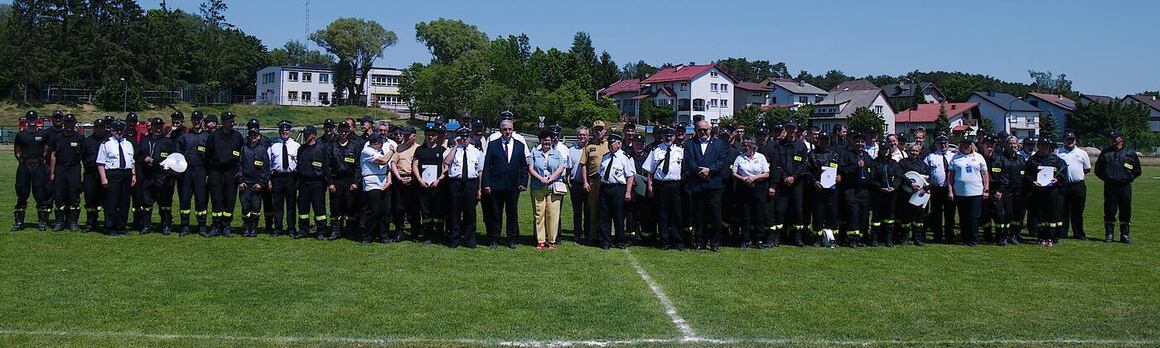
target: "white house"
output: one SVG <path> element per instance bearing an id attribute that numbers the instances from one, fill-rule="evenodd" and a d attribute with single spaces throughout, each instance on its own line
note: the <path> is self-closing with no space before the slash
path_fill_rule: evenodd
<path id="1" fill-rule="evenodd" d="M 1028 103 L 1042 110 L 1043 114 L 1041 116 L 1046 115 L 1052 117 L 1055 122 L 1057 130 L 1065 130 L 1070 129 L 1070 123 L 1076 107 L 1076 102 L 1066 97 L 1059 95 L 1031 92 L 1024 98 Z"/>
<path id="2" fill-rule="evenodd" d="M 766 81 L 770 87 L 769 99 L 767 104 L 776 105 L 787 105 L 794 109 L 803 105 L 812 105 L 820 102 L 829 94 L 826 91 L 804 81 L 796 81 L 789 79 L 770 79 Z"/>
<path id="3" fill-rule="evenodd" d="M 1160 100 L 1157 96 L 1135 95 L 1128 95 L 1121 100 L 1126 104 L 1142 104 L 1148 107 L 1150 113 L 1149 116 L 1149 122 L 1151 130 L 1154 132 L 1160 131 Z"/>
<path id="4" fill-rule="evenodd" d="M 296 64 L 292 65 L 265 67 L 257 71 L 256 96 L 256 104 L 307 106 L 329 106 L 335 99 L 343 97 L 343 91 L 335 91 L 333 68 L 327 65 Z M 400 96 L 398 84 L 403 71 L 393 68 L 374 67 L 369 71 L 370 80 L 364 86 L 363 94 L 367 96 L 367 106 L 375 106 L 400 111 L 407 111 L 407 106 Z M 363 77 L 356 77 L 356 84 Z"/>
<path id="5" fill-rule="evenodd" d="M 613 99 L 622 115 L 631 115 L 634 121 L 639 114 L 639 103 L 643 100 L 647 100 L 649 96 L 640 94 L 640 79 L 622 79 L 605 88 L 600 89 L 597 93 L 601 96 Z"/>
<path id="6" fill-rule="evenodd" d="M 734 110 L 733 104 L 736 81 L 714 65 L 680 65 L 663 69 L 641 81 L 641 88 L 654 96 L 654 102 L 658 105 L 675 101 L 676 107 L 676 120 L 681 121 L 692 121 L 704 119 L 714 123 L 723 118 L 731 118 Z"/>
<path id="7" fill-rule="evenodd" d="M 1010 94 L 1000 92 L 990 91 L 988 92 L 975 92 L 968 98 L 968 102 L 978 103 L 981 118 L 989 119 L 995 131 L 1003 131 L 1008 134 L 1023 138 L 1038 135 L 1039 127 L 1039 115 L 1042 110 Z"/>
<path id="8" fill-rule="evenodd" d="M 769 85 L 763 83 L 749 82 L 737 82 L 734 94 L 735 98 L 734 103 L 734 107 L 739 109 L 747 105 L 751 105 L 759 107 L 763 105 L 769 104 L 770 90 Z"/>
<path id="9" fill-rule="evenodd" d="M 820 127 L 823 131 L 830 131 L 833 126 L 839 124 L 846 126 L 849 117 L 859 108 L 866 108 L 882 117 L 886 123 L 887 133 L 895 133 L 896 113 L 880 89 L 874 88 L 872 89 L 848 90 L 831 91 L 821 102 L 815 103 L 810 118 L 812 125 Z"/>

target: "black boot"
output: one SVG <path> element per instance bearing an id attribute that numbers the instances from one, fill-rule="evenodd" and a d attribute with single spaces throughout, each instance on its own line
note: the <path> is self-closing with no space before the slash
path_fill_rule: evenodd
<path id="1" fill-rule="evenodd" d="M 805 232 L 801 229 L 796 229 L 792 232 L 793 236 L 793 245 L 797 247 L 804 247 L 803 239 L 802 238 L 802 234 Z"/>
<path id="2" fill-rule="evenodd" d="M 850 248 L 856 248 L 858 247 L 860 243 L 859 238 L 860 240 L 860 235 L 855 232 L 850 232 L 848 233 L 847 234 L 847 243 Z"/>
<path id="3" fill-rule="evenodd" d="M 1130 227 L 1129 223 L 1121 223 L 1120 228 L 1121 238 L 1120 242 L 1128 244 L 1131 244 L 1130 233 Z"/>
<path id="4" fill-rule="evenodd" d="M 1105 230 L 1105 243 L 1110 243 L 1114 241 L 1114 231 L 1115 233 L 1114 223 L 1106 223 L 1104 224 Z"/>
<path id="5" fill-rule="evenodd" d="M 25 216 L 25 210 L 21 209 L 14 210 L 14 222 L 12 226 L 12 231 L 19 231 L 23 229 L 24 222 Z"/>
<path id="6" fill-rule="evenodd" d="M 160 221 L 160 230 L 163 235 L 169 235 L 172 230 L 173 218 L 171 208 L 167 207 L 162 207 L 159 209 Z"/>
<path id="7" fill-rule="evenodd" d="M 80 231 L 79 223 L 79 219 L 80 211 L 79 207 L 73 207 L 68 213 L 69 220 L 68 227 L 70 231 L 75 232 Z"/>
<path id="8" fill-rule="evenodd" d="M 83 231 L 95 231 L 98 226 L 97 221 L 98 223 L 98 214 L 96 209 L 86 209 L 86 221 L 83 227 Z"/>
<path id="9" fill-rule="evenodd" d="M 38 211 L 38 220 L 37 227 L 39 231 L 45 231 L 47 228 L 48 221 L 50 217 L 50 213 L 46 211 Z"/>
<path id="10" fill-rule="evenodd" d="M 67 227 L 67 219 L 66 215 L 69 208 L 61 206 L 63 207 L 58 207 L 54 210 L 55 214 L 55 220 L 52 226 L 53 231 L 59 232 L 63 230 Z"/>
<path id="11" fill-rule="evenodd" d="M 1006 246 L 1008 242 L 1009 236 L 1008 238 L 1008 233 L 1009 227 L 996 227 L 995 231 L 996 245 L 1001 246 Z"/>
<path id="12" fill-rule="evenodd" d="M 780 245 L 781 234 L 779 229 L 771 229 L 768 233 L 766 239 L 766 245 L 769 247 L 779 247 Z"/>
<path id="13" fill-rule="evenodd" d="M 225 237 L 231 237 L 233 236 L 231 227 L 232 219 L 227 217 L 222 217 L 220 222 L 221 228 L 221 234 Z"/>
<path id="14" fill-rule="evenodd" d="M 883 240 L 885 247 L 893 247 L 895 243 L 893 238 L 894 228 L 891 224 L 883 223 L 881 227 L 881 230 L 879 234 Z"/>
<path id="15" fill-rule="evenodd" d="M 860 238 L 863 245 L 870 247 L 878 247 L 878 240 L 882 229 L 881 225 L 874 227 L 872 231 L 864 234 L 864 237 Z"/>

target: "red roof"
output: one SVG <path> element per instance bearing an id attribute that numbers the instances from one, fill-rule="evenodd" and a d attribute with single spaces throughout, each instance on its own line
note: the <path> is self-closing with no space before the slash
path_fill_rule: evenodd
<path id="1" fill-rule="evenodd" d="M 717 68 L 715 64 L 709 64 L 705 65 L 696 65 L 686 66 L 680 65 L 663 69 L 643 80 L 639 83 L 648 83 L 646 84 L 679 81 L 688 81 L 701 74 L 711 69 Z M 730 81 L 734 80 L 730 77 L 722 72 L 721 75 L 726 76 Z"/>
<path id="2" fill-rule="evenodd" d="M 919 104 L 916 109 L 905 110 L 896 114 L 895 123 L 915 122 L 918 123 L 931 123 L 936 121 L 940 112 L 940 104 L 936 103 L 928 103 L 926 104 Z M 970 102 L 966 103 L 944 103 L 948 119 L 952 119 L 978 107 L 978 103 Z"/>
<path id="3" fill-rule="evenodd" d="M 752 91 L 766 91 L 770 89 L 768 85 L 762 83 L 752 82 L 736 82 L 736 88 L 741 89 Z"/>
<path id="4" fill-rule="evenodd" d="M 628 79 L 626 80 L 621 80 L 614 83 L 606 88 L 600 90 L 599 93 L 605 96 L 609 96 L 621 93 L 639 93 L 640 87 L 640 79 Z"/>
<path id="5" fill-rule="evenodd" d="M 1075 110 L 1076 102 L 1068 98 L 1061 95 L 1050 94 L 1031 92 L 1029 94 L 1047 102 L 1055 105 L 1066 110 Z"/>

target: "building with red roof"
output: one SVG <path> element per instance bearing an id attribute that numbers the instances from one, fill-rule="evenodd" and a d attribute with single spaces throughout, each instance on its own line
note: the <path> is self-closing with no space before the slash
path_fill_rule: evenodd
<path id="1" fill-rule="evenodd" d="M 656 105 L 670 105 L 674 107 L 677 121 L 692 121 L 704 119 L 714 123 L 723 118 L 731 118 L 734 111 L 735 90 L 738 82 L 712 63 L 705 65 L 679 65 L 662 69 L 656 73 L 640 81 L 642 94 L 649 94 Z"/>
<path id="2" fill-rule="evenodd" d="M 979 110 L 978 103 L 972 102 L 966 102 L 964 103 L 933 103 L 921 104 L 914 108 L 898 112 L 895 119 L 896 130 L 900 133 L 908 133 L 918 128 L 933 129 L 942 110 L 946 112 L 950 127 L 963 129 L 967 125 L 973 125 L 979 117 Z"/>

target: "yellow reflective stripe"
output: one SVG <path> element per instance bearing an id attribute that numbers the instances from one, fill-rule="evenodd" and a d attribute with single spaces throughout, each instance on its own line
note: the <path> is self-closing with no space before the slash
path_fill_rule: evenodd
<path id="1" fill-rule="evenodd" d="M 327 217 L 326 215 L 322 215 L 320 216 L 316 216 L 315 219 L 317 221 L 322 221 L 327 219 Z"/>
<path id="2" fill-rule="evenodd" d="M 308 214 L 301 214 L 297 217 L 299 217 L 299 219 L 309 219 L 310 217 L 310 215 Z"/>

